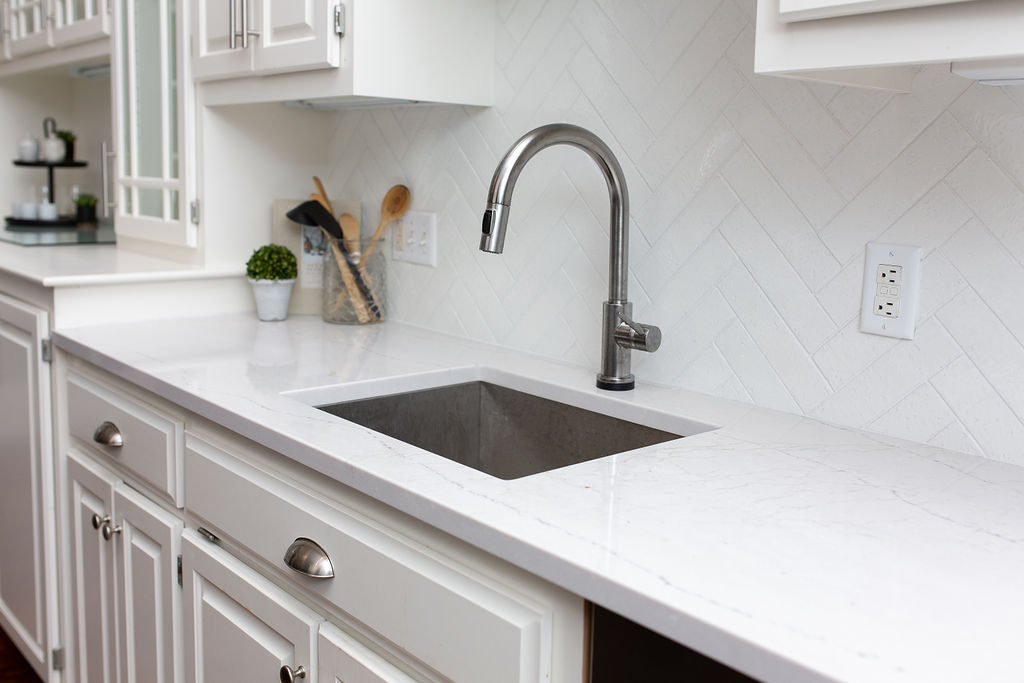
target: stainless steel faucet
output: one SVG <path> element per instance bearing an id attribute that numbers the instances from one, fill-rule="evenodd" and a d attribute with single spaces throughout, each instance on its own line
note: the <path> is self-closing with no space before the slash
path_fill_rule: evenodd
<path id="1" fill-rule="evenodd" d="M 627 299 L 628 261 L 628 193 L 622 169 L 608 146 L 592 132 L 574 125 L 561 123 L 542 126 L 526 134 L 512 146 L 495 170 L 488 194 L 488 203 L 483 217 L 480 250 L 494 253 L 502 253 L 513 189 L 522 169 L 532 157 L 542 150 L 557 144 L 567 144 L 581 149 L 593 159 L 601 170 L 609 190 L 610 204 L 609 299 L 604 303 L 602 334 L 602 357 L 600 371 L 597 375 L 597 388 L 622 391 L 634 389 L 635 377 L 631 373 L 630 352 L 632 348 L 653 353 L 660 347 L 662 333 L 658 327 L 637 323 L 631 319 L 632 305 Z"/>

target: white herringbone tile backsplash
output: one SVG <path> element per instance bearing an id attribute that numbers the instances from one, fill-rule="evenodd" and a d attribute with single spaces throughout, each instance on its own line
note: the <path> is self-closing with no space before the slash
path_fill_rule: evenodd
<path id="1" fill-rule="evenodd" d="M 612 146 L 628 176 L 631 203 L 631 297 L 639 319 L 661 326 L 665 342 L 657 354 L 633 354 L 637 377 L 1024 465 L 1024 109 L 1024 90 L 982 87 L 931 66 L 920 71 L 910 94 L 896 95 L 757 76 L 752 73 L 754 0 L 499 0 L 496 106 L 487 109 L 432 106 L 363 110 L 340 114 L 331 144 L 336 162 L 328 179 L 347 196 L 364 197 L 365 221 L 375 226 L 380 212 L 369 201 L 398 181 L 413 189 L 413 208 L 439 213 L 439 268 L 393 263 L 391 298 L 394 319 L 597 368 L 601 303 L 606 297 L 608 197 L 602 179 L 588 157 L 573 149 L 546 150 L 528 166 L 516 188 L 504 256 L 484 254 L 477 250 L 480 220 L 491 173 L 509 145 L 529 128 L 565 120 L 592 129 Z M 858 332 L 864 246 L 869 240 L 921 245 L 925 252 L 920 313 L 914 341 L 898 341 Z"/>

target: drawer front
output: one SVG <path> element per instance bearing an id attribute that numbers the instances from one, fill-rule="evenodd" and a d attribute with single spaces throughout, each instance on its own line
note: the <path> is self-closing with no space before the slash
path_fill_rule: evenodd
<path id="1" fill-rule="evenodd" d="M 124 466 L 132 473 L 166 495 L 178 506 L 182 505 L 181 495 L 183 432 L 183 421 L 168 416 L 126 394 L 114 390 L 80 374 L 69 372 L 67 379 L 67 405 L 68 427 L 71 437 L 89 450 Z M 105 423 L 113 424 L 122 442 L 121 446 L 102 445 L 96 437 L 97 430 Z"/>
<path id="2" fill-rule="evenodd" d="M 206 520 L 213 529 L 280 570 L 284 574 L 448 678 L 459 681 L 520 682 L 550 680 L 551 613 L 445 557 L 433 555 L 413 541 L 372 522 L 319 501 L 287 483 L 258 470 L 189 434 L 185 454 L 186 510 Z M 312 539 L 326 552 L 333 566 L 333 578 L 308 578 L 286 565 L 283 558 L 290 545 L 298 538 Z"/>

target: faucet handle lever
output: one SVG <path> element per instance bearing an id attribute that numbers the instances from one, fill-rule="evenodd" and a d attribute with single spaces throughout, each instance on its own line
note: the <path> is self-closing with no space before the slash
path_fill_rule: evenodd
<path id="1" fill-rule="evenodd" d="M 621 323 L 616 327 L 614 335 L 616 344 L 624 348 L 639 350 L 649 352 L 654 352 L 660 347 L 662 338 L 661 330 L 656 326 L 638 323 L 629 318 L 625 313 L 620 310 L 617 315 Z"/>

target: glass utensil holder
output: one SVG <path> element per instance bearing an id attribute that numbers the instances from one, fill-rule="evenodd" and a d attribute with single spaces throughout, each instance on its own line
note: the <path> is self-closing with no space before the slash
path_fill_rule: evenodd
<path id="1" fill-rule="evenodd" d="M 328 252 L 324 256 L 322 315 L 323 321 L 340 324 L 365 324 L 385 321 L 386 299 L 386 262 L 381 246 L 383 241 L 330 239 Z"/>

